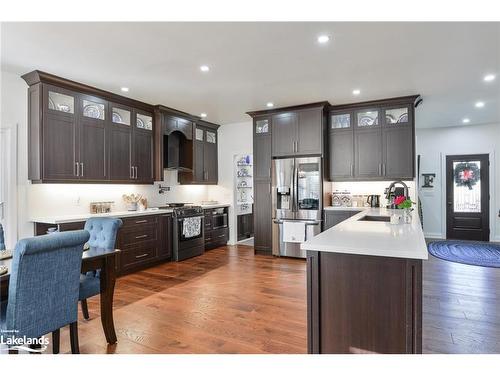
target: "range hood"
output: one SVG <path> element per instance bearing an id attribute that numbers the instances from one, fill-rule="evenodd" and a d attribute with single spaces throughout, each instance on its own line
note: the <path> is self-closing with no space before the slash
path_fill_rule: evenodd
<path id="1" fill-rule="evenodd" d="M 168 135 L 164 135 L 163 146 L 163 161 L 164 169 L 169 170 L 175 170 L 183 172 L 192 172 L 193 160 L 193 141 L 188 139 L 180 132 L 174 131 Z"/>

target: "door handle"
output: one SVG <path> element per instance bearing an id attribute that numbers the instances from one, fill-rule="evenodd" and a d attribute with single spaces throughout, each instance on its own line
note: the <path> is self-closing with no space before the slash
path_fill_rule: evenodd
<path id="1" fill-rule="evenodd" d="M 76 164 L 75 173 L 78 178 L 79 175 L 79 164 L 78 162 L 74 163 Z"/>
<path id="2" fill-rule="evenodd" d="M 81 175 L 83 178 L 84 174 L 84 164 L 82 163 L 80 163 L 81 169 Z"/>

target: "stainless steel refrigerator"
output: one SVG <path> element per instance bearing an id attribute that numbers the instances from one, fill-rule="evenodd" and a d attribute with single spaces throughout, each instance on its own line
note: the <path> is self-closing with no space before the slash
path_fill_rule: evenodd
<path id="1" fill-rule="evenodd" d="M 321 221 L 323 205 L 322 161 L 320 157 L 300 157 L 302 158 L 273 159 L 272 171 L 273 251 L 273 255 L 306 258 L 305 251 L 300 250 L 300 243 L 311 238 L 321 232 Z M 293 225 L 299 230 L 304 230 L 303 237 L 295 241 L 291 241 L 289 235 L 283 236 L 284 230 L 289 231 Z M 296 224 L 285 224 L 290 221 Z M 296 223 L 304 223 L 299 225 Z"/>

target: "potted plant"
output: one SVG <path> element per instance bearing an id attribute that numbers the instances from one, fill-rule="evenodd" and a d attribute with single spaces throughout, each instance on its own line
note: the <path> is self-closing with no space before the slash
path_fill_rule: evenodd
<path id="1" fill-rule="evenodd" d="M 413 207 L 412 207 L 415 202 L 411 201 L 408 197 L 402 196 L 398 196 L 394 198 L 394 203 L 398 208 L 399 209 L 403 209 L 403 218 L 405 223 L 409 224 L 412 220 L 411 211 L 413 211 Z"/>

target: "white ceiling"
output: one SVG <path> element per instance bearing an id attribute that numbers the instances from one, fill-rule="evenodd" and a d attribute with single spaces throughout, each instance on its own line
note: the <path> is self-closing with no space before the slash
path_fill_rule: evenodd
<path id="1" fill-rule="evenodd" d="M 272 101 L 277 107 L 326 100 L 336 104 L 415 94 L 422 94 L 424 102 L 417 112 L 417 127 L 459 126 L 463 117 L 471 118 L 470 124 L 500 123 L 500 23 L 189 23 L 166 23 L 3 23 L 1 33 L 1 70 L 22 74 L 37 69 L 118 93 L 121 86 L 130 87 L 128 96 L 153 104 L 162 104 L 195 114 L 206 112 L 208 120 L 222 124 L 250 120 L 245 111 L 264 109 L 267 102 Z M 330 34 L 333 39 L 326 45 L 319 45 L 315 38 L 322 33 Z M 486 73 L 497 73 L 497 79 L 487 85 L 482 79 Z M 209 73 L 201 73 L 198 66 L 208 64 L 211 69 Z M 476 109 L 473 104 L 479 99 L 485 102 L 485 108 Z M 351 91 L 357 87 L 362 94 L 354 98 Z"/>

